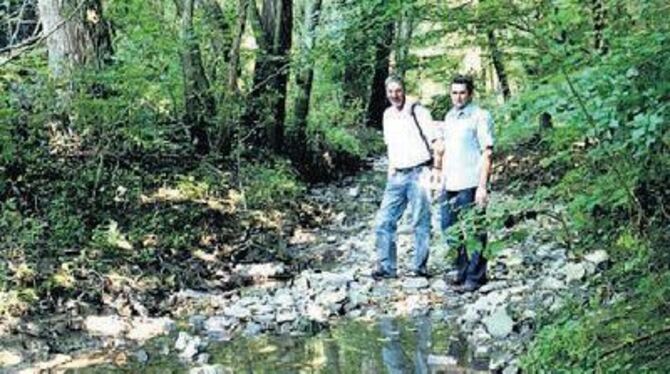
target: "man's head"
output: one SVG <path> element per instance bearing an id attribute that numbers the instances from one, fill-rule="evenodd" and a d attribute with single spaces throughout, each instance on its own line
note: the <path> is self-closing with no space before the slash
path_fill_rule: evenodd
<path id="1" fill-rule="evenodd" d="M 459 109 L 464 107 L 471 102 L 474 89 L 474 84 L 472 79 L 468 76 L 461 75 L 457 75 L 452 81 L 450 90 L 450 94 L 453 106 Z"/>
<path id="2" fill-rule="evenodd" d="M 393 75 L 388 77 L 385 81 L 385 87 L 387 98 L 391 104 L 398 109 L 402 108 L 405 102 L 404 84 L 401 78 Z"/>

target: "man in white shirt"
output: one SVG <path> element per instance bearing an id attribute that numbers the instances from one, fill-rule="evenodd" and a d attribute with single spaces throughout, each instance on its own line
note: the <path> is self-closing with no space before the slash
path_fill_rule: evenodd
<path id="1" fill-rule="evenodd" d="M 452 80 L 450 92 L 453 107 L 446 115 L 442 131 L 445 153 L 442 163 L 443 188 L 440 197 L 441 229 L 450 247 L 458 247 L 456 266 L 458 271 L 453 283 L 464 286 L 459 290 L 474 291 L 486 282 L 486 260 L 482 253 L 486 247 L 487 237 L 482 221 L 488 198 L 488 183 L 492 162 L 492 154 L 494 141 L 492 117 L 488 111 L 481 108 L 472 102 L 474 86 L 471 78 L 459 75 Z M 476 210 L 474 217 L 475 235 L 481 246 L 478 250 L 474 250 L 469 258 L 465 245 L 463 233 L 453 234 L 456 228 L 449 230 L 458 220 L 460 214 L 474 206 Z"/>
<path id="2" fill-rule="evenodd" d="M 414 233 L 414 256 L 410 273 L 414 276 L 428 277 L 427 266 L 429 247 L 431 213 L 430 204 L 431 170 L 433 163 L 433 149 L 437 138 L 430 112 L 418 103 L 407 102 L 402 79 L 393 76 L 388 78 L 385 83 L 387 98 L 391 105 L 383 114 L 383 132 L 389 160 L 388 177 L 381 205 L 376 220 L 377 269 L 371 275 L 376 279 L 397 277 L 397 258 L 396 237 L 397 223 L 409 202 L 411 206 L 411 222 Z"/>

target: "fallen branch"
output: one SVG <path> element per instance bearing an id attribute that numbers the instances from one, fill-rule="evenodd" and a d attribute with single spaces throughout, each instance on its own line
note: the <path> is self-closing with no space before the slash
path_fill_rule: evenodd
<path id="1" fill-rule="evenodd" d="M 605 352 L 601 355 L 601 359 L 604 359 L 609 356 L 613 354 L 629 347 L 636 344 L 650 340 L 658 336 L 670 333 L 670 326 L 666 326 L 666 327 L 649 334 L 641 336 L 631 341 L 627 341 Z"/>

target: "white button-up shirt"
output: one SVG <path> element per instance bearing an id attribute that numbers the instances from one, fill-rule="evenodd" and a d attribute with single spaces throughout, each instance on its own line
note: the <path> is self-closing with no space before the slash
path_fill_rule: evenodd
<path id="1" fill-rule="evenodd" d="M 398 169 L 412 167 L 432 159 L 432 152 L 427 148 L 426 144 L 422 138 L 411 114 L 411 110 L 413 103 L 406 101 L 402 109 L 398 110 L 395 106 L 391 106 L 385 110 L 383 117 L 383 129 L 384 141 L 387 146 L 390 167 Z M 429 145 L 434 141 L 437 135 L 435 127 L 429 110 L 419 104 L 414 106 L 414 111 L 419 125 Z"/>
<path id="2" fill-rule="evenodd" d="M 493 126 L 493 121 L 489 112 L 470 102 L 463 108 L 459 109 L 453 108 L 446 114 L 442 131 L 445 148 L 443 164 L 444 188 L 449 191 L 458 191 L 478 186 L 480 177 L 483 160 L 482 154 L 487 147 L 492 147 L 494 143 Z"/>

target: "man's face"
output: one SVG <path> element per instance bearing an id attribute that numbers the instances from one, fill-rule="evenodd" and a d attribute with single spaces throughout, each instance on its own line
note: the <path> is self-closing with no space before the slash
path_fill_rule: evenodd
<path id="1" fill-rule="evenodd" d="M 451 90 L 450 94 L 453 106 L 458 109 L 462 108 L 468 104 L 472 98 L 472 94 L 467 90 L 467 86 L 465 84 L 455 83 L 451 85 Z"/>
<path id="2" fill-rule="evenodd" d="M 405 96 L 403 86 L 396 82 L 390 82 L 386 87 L 386 92 L 387 98 L 392 105 L 399 109 L 403 107 L 405 100 Z"/>

